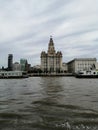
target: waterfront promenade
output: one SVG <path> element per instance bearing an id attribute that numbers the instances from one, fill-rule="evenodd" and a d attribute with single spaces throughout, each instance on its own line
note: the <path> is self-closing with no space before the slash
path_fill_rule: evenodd
<path id="1" fill-rule="evenodd" d="M 57 77 L 55 76 L 75 76 L 71 73 L 31 73 L 27 75 L 31 76 L 29 77 L 38 76 L 44 76 L 48 77 L 49 75 L 49 77 L 53 76 Z"/>

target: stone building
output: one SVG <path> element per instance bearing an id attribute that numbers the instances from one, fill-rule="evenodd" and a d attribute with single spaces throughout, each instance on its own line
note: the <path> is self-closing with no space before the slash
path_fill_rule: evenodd
<path id="1" fill-rule="evenodd" d="M 67 63 L 68 67 L 68 72 L 73 73 L 75 73 L 80 70 L 91 70 L 96 69 L 96 65 L 97 61 L 96 58 L 76 58 L 71 61 Z"/>
<path id="2" fill-rule="evenodd" d="M 51 73 L 56 73 L 54 72 L 59 73 L 60 73 L 62 68 L 62 52 L 61 51 L 57 51 L 56 53 L 55 49 L 54 44 L 52 37 L 50 37 L 50 40 L 48 46 L 48 51 L 47 52 L 43 51 L 41 53 L 41 67 L 42 71 L 48 73 L 46 72 Z"/>
<path id="3" fill-rule="evenodd" d="M 68 71 L 68 67 L 67 63 L 63 62 L 62 65 L 62 69 L 63 73 L 67 73 Z"/>
<path id="4" fill-rule="evenodd" d="M 13 71 L 20 71 L 21 69 L 21 67 L 19 63 L 17 62 L 16 61 L 13 65 Z"/>

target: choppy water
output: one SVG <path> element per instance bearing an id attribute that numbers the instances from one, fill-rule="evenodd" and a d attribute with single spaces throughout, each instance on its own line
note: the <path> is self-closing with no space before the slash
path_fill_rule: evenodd
<path id="1" fill-rule="evenodd" d="M 0 79 L 0 130 L 67 130 L 69 126 L 71 130 L 98 130 L 98 79 L 77 79 L 73 77 L 31 77 L 27 79 Z"/>

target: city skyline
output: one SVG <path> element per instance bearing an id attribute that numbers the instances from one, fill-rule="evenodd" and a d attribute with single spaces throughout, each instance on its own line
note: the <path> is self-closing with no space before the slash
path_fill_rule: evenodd
<path id="1" fill-rule="evenodd" d="M 97 18 L 98 11 L 97 4 L 98 6 L 98 1 L 96 0 L 62 0 L 63 1 L 57 0 L 40 0 L 28 0 L 30 1 L 24 0 L 20 0 L 6 1 L 0 0 L 0 55 L 0 67 L 3 66 L 7 67 L 7 62 L 8 54 L 13 54 L 13 58 L 14 62 L 16 61 L 20 61 L 21 57 L 27 59 L 29 64 L 30 63 L 33 67 L 33 65 L 40 64 L 40 55 L 42 51 L 47 51 L 48 49 L 48 45 L 51 34 L 53 37 L 54 45 L 56 50 L 58 51 L 62 51 L 63 57 L 63 62 L 67 62 L 75 58 L 84 57 L 94 57 L 98 59 L 98 16 Z"/>

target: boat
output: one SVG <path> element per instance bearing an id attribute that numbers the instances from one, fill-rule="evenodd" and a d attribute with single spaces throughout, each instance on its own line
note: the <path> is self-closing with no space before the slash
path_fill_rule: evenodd
<path id="1" fill-rule="evenodd" d="M 28 78 L 28 76 L 26 72 L 22 71 L 1 71 L 0 74 L 0 79 L 8 79 L 21 78 Z"/>
<path id="2" fill-rule="evenodd" d="M 77 71 L 79 72 L 75 73 L 75 77 L 78 78 L 98 78 L 98 71 L 96 70 L 83 70 L 81 71 Z"/>

